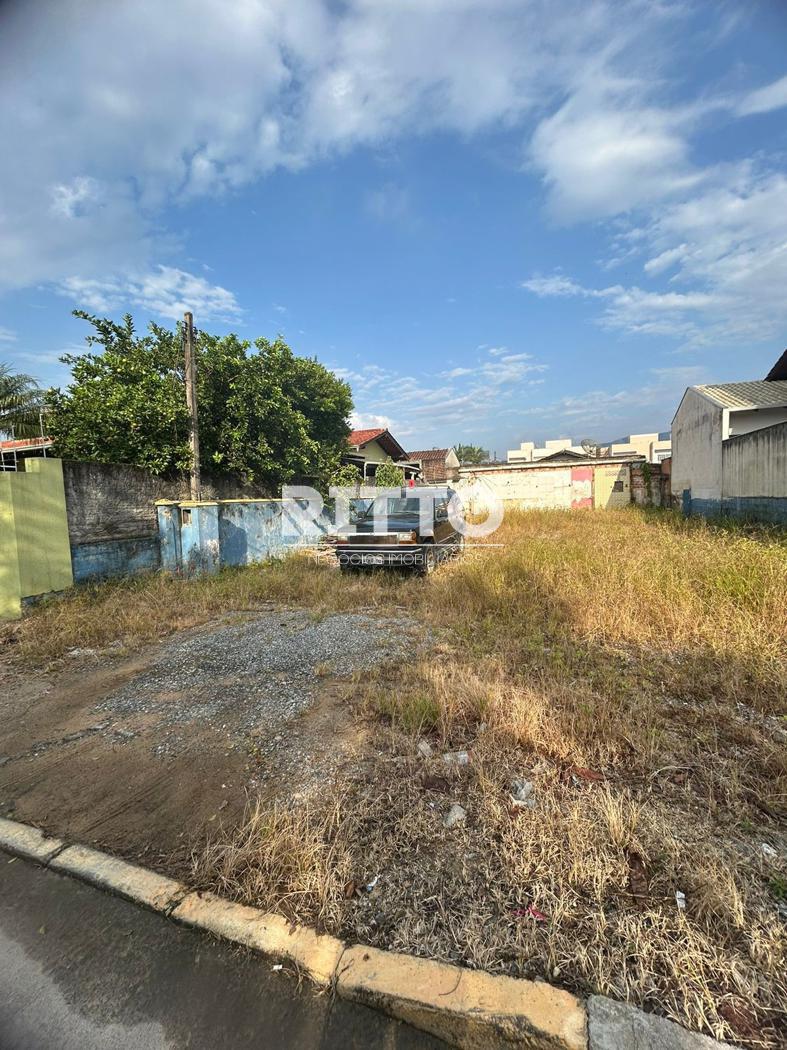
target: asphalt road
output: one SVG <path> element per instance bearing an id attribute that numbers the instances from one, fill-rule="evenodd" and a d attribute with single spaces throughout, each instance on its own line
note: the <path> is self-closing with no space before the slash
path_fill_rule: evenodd
<path id="1" fill-rule="evenodd" d="M 0 1050 L 208 1050 L 244 1048 L 368 1050 L 438 1050 L 446 1045 L 371 1010 L 319 994 L 306 981 L 300 988 L 294 976 L 272 970 L 270 962 L 191 930 L 86 885 L 0 852 Z"/>

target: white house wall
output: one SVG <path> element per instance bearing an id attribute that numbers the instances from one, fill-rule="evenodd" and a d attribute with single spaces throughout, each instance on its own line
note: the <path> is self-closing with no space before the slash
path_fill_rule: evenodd
<path id="1" fill-rule="evenodd" d="M 689 387 L 684 396 L 672 425 L 672 494 L 681 501 L 684 492 L 689 491 L 691 501 L 720 502 L 722 494 L 722 461 L 723 409 Z"/>
<path id="2" fill-rule="evenodd" d="M 753 432 L 787 420 L 787 406 L 777 408 L 768 408 L 740 411 L 731 411 L 729 415 L 729 437 L 737 436 Z"/>

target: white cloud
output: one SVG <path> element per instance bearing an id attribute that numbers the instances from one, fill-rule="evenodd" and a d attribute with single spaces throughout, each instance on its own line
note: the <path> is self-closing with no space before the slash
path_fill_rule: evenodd
<path id="1" fill-rule="evenodd" d="M 778 80 L 768 85 L 753 91 L 744 96 L 737 105 L 737 111 L 742 115 L 746 115 L 763 113 L 787 106 L 787 74 Z"/>
<path id="2" fill-rule="evenodd" d="M 541 298 L 556 297 L 568 297 L 589 294 L 588 290 L 561 274 L 556 274 L 549 276 L 535 275 L 529 279 L 522 282 L 522 287 L 532 292 Z"/>
<path id="3" fill-rule="evenodd" d="M 547 188 L 549 209 L 562 221 L 603 218 L 627 212 L 639 206 L 670 197 L 694 184 L 699 179 L 689 163 L 687 143 L 680 127 L 680 114 L 668 109 L 660 109 L 638 100 L 630 85 L 612 88 L 606 93 L 588 82 L 582 84 L 575 94 L 555 113 L 542 121 L 536 129 L 531 142 L 530 154 L 534 167 L 542 173 Z"/>
<path id="4" fill-rule="evenodd" d="M 0 326 L 0 342 L 15 342 L 17 338 L 16 332 L 8 328 Z"/>
<path id="5" fill-rule="evenodd" d="M 585 287 L 559 273 L 548 277 L 536 275 L 523 282 L 523 287 L 539 296 L 576 296 L 604 303 L 598 320 L 605 326 L 630 333 L 652 334 L 676 338 L 693 347 L 717 343 L 782 341 L 787 322 L 787 177 L 746 164 L 718 171 L 714 181 L 678 200 L 650 211 L 640 225 L 632 225 L 626 234 L 632 257 L 644 254 L 643 275 L 652 278 L 673 271 L 666 288 L 653 291 L 636 286 Z"/>
<path id="6" fill-rule="evenodd" d="M 182 319 L 184 312 L 190 311 L 194 313 L 197 325 L 208 320 L 237 321 L 242 313 L 232 292 L 220 286 L 210 284 L 203 278 L 172 267 L 159 266 L 156 270 L 132 277 L 104 279 L 67 278 L 58 287 L 59 293 L 72 299 L 77 307 L 104 313 L 138 306 L 159 317 L 170 319 Z"/>
<path id="7" fill-rule="evenodd" d="M 0 172 L 0 286 L 15 287 L 72 277 L 103 280 L 107 274 L 140 272 L 178 246 L 159 219 L 166 204 L 227 193 L 280 167 L 296 170 L 331 155 L 437 129 L 468 136 L 488 128 L 518 125 L 572 83 L 578 70 L 595 67 L 628 22 L 644 37 L 663 19 L 643 0 L 611 0 L 562 0 L 559 15 L 547 0 L 524 4 L 511 0 L 351 0 L 339 6 L 327 0 L 245 0 L 228 15 L 225 0 L 169 0 L 118 0 L 98 7 L 85 19 L 82 0 L 47 5 L 46 18 L 35 18 L 26 3 L 6 4 L 0 46 L 0 85 L 5 103 L 0 114 L 0 139 L 13 147 L 14 162 Z M 374 213 L 397 216 L 407 207 L 406 192 L 394 181 L 371 193 L 368 205 Z M 546 151 L 560 148 L 546 126 L 539 137 Z"/>
<path id="8" fill-rule="evenodd" d="M 393 429 L 394 423 L 390 417 L 383 415 L 375 414 L 353 413 L 350 418 L 350 425 L 352 429 L 374 429 L 378 428 Z"/>

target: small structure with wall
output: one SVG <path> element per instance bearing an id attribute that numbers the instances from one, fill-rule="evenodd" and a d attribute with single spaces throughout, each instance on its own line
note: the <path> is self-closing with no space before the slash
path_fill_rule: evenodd
<path id="1" fill-rule="evenodd" d="M 628 460 L 582 457 L 565 449 L 547 461 L 481 467 L 471 466 L 459 468 L 460 479 L 456 486 L 458 493 L 469 498 L 472 512 L 484 513 L 487 494 L 496 497 L 507 508 L 530 509 L 608 509 L 628 506 L 632 501 L 631 476 L 632 466 L 642 464 L 641 458 Z"/>
<path id="2" fill-rule="evenodd" d="M 411 451 L 407 452 L 407 460 L 420 466 L 422 479 L 428 484 L 436 484 L 455 480 L 458 476 L 459 460 L 453 447 L 440 449 L 435 449 Z"/>
<path id="3" fill-rule="evenodd" d="M 672 491 L 685 513 L 712 516 L 723 514 L 774 522 L 787 522 L 787 380 L 764 380 L 747 382 L 697 386 L 686 389 L 673 422 Z"/>
<path id="4" fill-rule="evenodd" d="M 22 470 L 0 472 L 0 619 L 19 617 L 24 604 L 36 598 L 71 587 L 73 580 L 62 466 L 61 460 L 53 458 L 35 458 L 24 461 Z"/>

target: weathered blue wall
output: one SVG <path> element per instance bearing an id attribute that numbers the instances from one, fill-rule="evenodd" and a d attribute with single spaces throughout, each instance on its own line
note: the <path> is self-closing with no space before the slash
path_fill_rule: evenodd
<path id="1" fill-rule="evenodd" d="M 74 583 L 82 583 L 94 579 L 105 579 L 118 576 L 134 575 L 158 570 L 161 562 L 158 536 L 117 539 L 71 545 L 71 557 Z"/>
<path id="2" fill-rule="evenodd" d="M 745 520 L 787 525 L 787 497 L 745 497 L 725 497 L 720 500 L 708 500 L 688 499 L 689 513 L 709 518 L 724 516 Z M 686 501 L 684 501 L 684 514 L 686 511 Z"/>
<path id="3" fill-rule="evenodd" d="M 292 548 L 315 543 L 324 536 L 327 527 L 312 523 L 295 535 L 286 514 L 284 500 L 228 500 L 209 503 L 163 502 L 157 505 L 162 568 L 192 574 L 214 571 L 220 567 L 245 565 L 263 561 L 272 557 L 281 557 Z"/>

